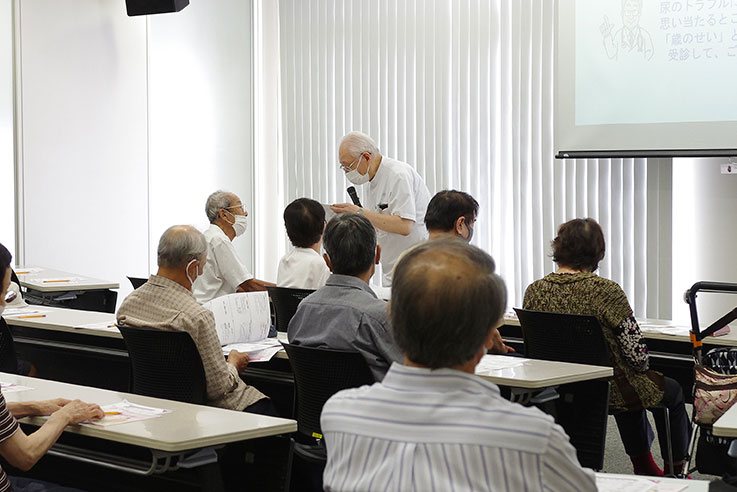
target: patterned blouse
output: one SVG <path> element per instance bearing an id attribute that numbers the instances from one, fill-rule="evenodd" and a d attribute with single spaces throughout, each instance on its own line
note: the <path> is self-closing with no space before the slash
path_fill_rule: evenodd
<path id="1" fill-rule="evenodd" d="M 662 400 L 663 392 L 647 375 L 648 367 L 648 353 L 639 328 L 625 294 L 617 283 L 588 272 L 582 272 L 573 274 L 564 274 L 552 273 L 528 286 L 524 297 L 523 308 L 542 311 L 596 316 L 600 322 L 611 353 L 615 377 L 624 377 L 634 389 L 645 409 L 657 404 Z M 625 401 L 617 387 L 613 383 L 610 395 L 610 406 L 620 409 L 625 408 Z"/>
<path id="2" fill-rule="evenodd" d="M 2 442 L 13 436 L 19 428 L 19 424 L 10 412 L 7 406 L 4 396 L 0 392 L 0 442 Z M 0 492 L 11 491 L 11 484 L 4 470 L 0 467 Z"/>

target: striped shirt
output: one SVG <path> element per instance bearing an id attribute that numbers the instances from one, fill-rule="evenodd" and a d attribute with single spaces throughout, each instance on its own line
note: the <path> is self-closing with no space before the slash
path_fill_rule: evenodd
<path id="1" fill-rule="evenodd" d="M 0 442 L 3 442 L 15 434 L 19 427 L 19 425 L 17 421 L 10 412 L 8 408 L 4 397 L 0 391 Z M 4 492 L 12 490 L 10 482 L 4 470 L 0 467 L 0 492 Z"/>
<path id="2" fill-rule="evenodd" d="M 394 363 L 382 383 L 339 392 L 326 403 L 320 420 L 329 456 L 323 478 L 326 491 L 470 491 L 485 490 L 519 492 L 526 491 L 596 491 L 594 472 L 579 465 L 575 451 L 561 427 L 549 416 L 534 408 L 526 408 L 503 399 L 497 386 L 470 374 L 451 369 L 434 370 L 405 366 Z"/>
<path id="3" fill-rule="evenodd" d="M 205 373 L 207 400 L 208 405 L 240 411 L 266 396 L 255 388 L 247 385 L 241 380 L 236 368 L 225 360 L 215 327 L 215 322 L 213 313 L 199 305 L 190 291 L 170 279 L 152 274 L 148 281 L 129 295 L 122 303 L 117 314 L 118 323 L 127 326 L 165 330 L 186 331 L 191 335 L 201 357 Z"/>

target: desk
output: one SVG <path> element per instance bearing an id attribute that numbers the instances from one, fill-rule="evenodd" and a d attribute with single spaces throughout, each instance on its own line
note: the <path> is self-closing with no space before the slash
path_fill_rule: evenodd
<path id="1" fill-rule="evenodd" d="M 36 311 L 46 316 L 39 318 L 27 318 L 9 317 L 5 318 L 14 339 L 14 343 L 18 357 L 34 364 L 38 370 L 38 377 L 100 388 L 122 391 L 128 390 L 130 367 L 127 349 L 119 332 L 74 327 L 94 323 L 115 323 L 115 314 L 46 306 L 32 306 L 27 309 Z"/>
<path id="2" fill-rule="evenodd" d="M 524 363 L 518 366 L 487 371 L 482 370 L 483 361 L 476 370 L 476 375 L 498 385 L 529 389 L 541 389 L 566 384 L 604 378 L 613 377 L 613 369 L 609 367 L 550 361 L 534 359 L 524 359 Z M 483 359 L 507 359 L 514 361 L 514 357 L 499 355 L 485 355 Z"/>
<path id="3" fill-rule="evenodd" d="M 713 434 L 717 436 L 735 438 L 737 438 L 737 406 L 733 406 L 721 416 L 713 425 Z"/>
<path id="4" fill-rule="evenodd" d="M 39 304 L 57 306 L 64 306 L 79 309 L 93 309 L 111 313 L 115 312 L 115 305 L 117 298 L 117 293 L 110 290 L 120 288 L 118 283 L 89 277 L 77 274 L 36 266 L 18 266 L 15 270 L 21 284 L 26 290 L 24 297 L 26 301 L 32 304 Z"/>
<path id="5" fill-rule="evenodd" d="M 89 425 L 68 426 L 64 432 L 130 445 L 150 451 L 151 461 L 147 463 L 125 457 L 118 457 L 105 452 L 80 449 L 63 444 L 55 445 L 51 453 L 65 458 L 88 463 L 92 461 L 101 466 L 141 475 L 150 475 L 175 470 L 180 462 L 195 451 L 207 447 L 293 432 L 297 430 L 297 421 L 238 412 L 206 406 L 196 405 L 33 378 L 4 373 L 0 373 L 0 381 L 32 387 L 33 390 L 5 393 L 5 399 L 10 402 L 51 399 L 56 397 L 75 398 L 104 405 L 118 402 L 124 399 L 134 403 L 173 411 L 157 418 L 104 427 Z M 44 419 L 35 416 L 21 421 L 36 426 L 43 425 Z"/>
<path id="6" fill-rule="evenodd" d="M 689 480 L 672 478 L 639 476 L 619 474 L 613 474 L 597 472 L 596 474 L 597 478 L 614 478 L 631 479 L 635 478 L 644 479 L 656 480 L 660 483 L 667 485 L 678 485 L 685 488 L 681 492 L 708 492 L 709 488 L 709 482 L 704 480 Z M 654 488 L 651 490 L 657 492 L 658 488 Z"/>

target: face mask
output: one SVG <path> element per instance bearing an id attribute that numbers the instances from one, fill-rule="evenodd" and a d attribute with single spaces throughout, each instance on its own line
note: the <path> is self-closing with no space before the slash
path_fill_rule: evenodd
<path id="1" fill-rule="evenodd" d="M 460 235 L 458 236 L 460 237 L 468 243 L 470 243 L 472 239 L 474 231 L 473 226 L 472 228 L 469 224 L 465 223 L 466 226 L 469 232 L 469 234 L 467 238 Z"/>
<path id="2" fill-rule="evenodd" d="M 195 272 L 196 274 L 194 279 L 191 278 L 189 274 L 189 269 L 190 265 L 196 261 L 199 261 L 196 259 L 192 259 L 187 265 L 185 268 L 185 273 L 188 279 L 192 285 L 193 285 L 196 280 L 201 273 L 199 270 L 199 265 L 196 267 Z"/>
<path id="3" fill-rule="evenodd" d="M 366 175 L 359 173 L 358 168 L 360 164 L 362 156 L 360 156 L 357 164 L 355 169 L 351 170 L 345 174 L 346 178 L 353 184 L 360 185 L 364 184 L 370 180 L 369 174 L 367 169 Z"/>
<path id="4" fill-rule="evenodd" d="M 235 215 L 228 211 L 234 218 L 234 222 L 230 224 L 233 226 L 235 233 L 236 237 L 243 235 L 247 229 L 247 217 L 244 215 Z"/>

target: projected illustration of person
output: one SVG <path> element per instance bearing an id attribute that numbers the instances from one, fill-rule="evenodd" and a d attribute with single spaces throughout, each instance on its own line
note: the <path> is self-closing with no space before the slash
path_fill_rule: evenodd
<path id="1" fill-rule="evenodd" d="M 605 14 L 604 21 L 599 28 L 603 39 L 603 43 L 608 57 L 613 60 L 623 57 L 639 57 L 649 61 L 653 56 L 654 52 L 652 39 L 648 31 L 640 27 L 640 21 L 643 0 L 622 0 L 622 20 L 623 26 L 613 34 L 614 26 Z"/>

